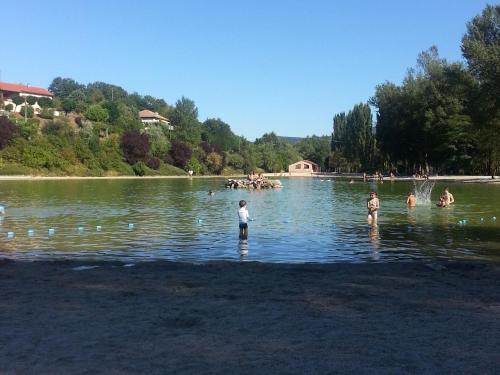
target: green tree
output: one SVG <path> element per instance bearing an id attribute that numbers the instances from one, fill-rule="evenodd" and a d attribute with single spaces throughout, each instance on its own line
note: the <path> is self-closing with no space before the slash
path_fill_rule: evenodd
<path id="1" fill-rule="evenodd" d="M 467 61 L 470 70 L 479 82 L 478 96 L 475 103 L 473 115 L 478 134 L 478 146 L 481 153 L 486 159 L 489 173 L 493 175 L 497 171 L 500 163 L 500 129 L 500 5 L 487 5 L 482 14 L 475 17 L 467 25 L 467 31 L 462 40 L 462 52 Z"/>
<path id="2" fill-rule="evenodd" d="M 326 136 L 319 137 L 317 136 L 313 136 L 311 137 L 307 137 L 296 144 L 295 147 L 303 158 L 314 162 L 318 164 L 322 170 L 328 169 L 328 160 L 330 153 L 331 145 L 331 141 L 330 137 Z M 288 165 L 299 160 L 289 160 Z"/>
<path id="3" fill-rule="evenodd" d="M 239 147 L 239 140 L 237 136 L 233 133 L 229 125 L 225 123 L 219 119 L 207 119 L 202 125 L 202 140 L 207 142 L 213 146 L 217 146 L 224 151 L 237 151 Z"/>
<path id="4" fill-rule="evenodd" d="M 52 82 L 49 87 L 49 91 L 59 98 L 63 99 L 67 97 L 74 91 L 78 89 L 84 89 L 85 87 L 84 85 L 80 84 L 72 79 L 66 78 L 56 77 Z"/>
<path id="5" fill-rule="evenodd" d="M 99 104 L 95 104 L 88 107 L 88 108 L 85 112 L 85 117 L 88 119 L 92 121 L 99 122 L 105 122 L 108 120 L 109 116 L 108 111 L 100 105 Z"/>
<path id="6" fill-rule="evenodd" d="M 168 153 L 170 149 L 170 141 L 165 133 L 165 129 L 163 125 L 159 124 L 150 124 L 144 131 L 148 136 L 150 143 L 150 151 L 152 155 L 161 159 L 164 159 Z"/>
<path id="7" fill-rule="evenodd" d="M 175 107 L 170 114 L 169 118 L 172 126 L 175 128 L 173 135 L 176 141 L 181 142 L 186 142 L 195 145 L 199 144 L 201 140 L 201 127 L 198 121 L 198 110 L 193 101 L 187 98 L 183 97 L 177 101 Z"/>
<path id="8" fill-rule="evenodd" d="M 32 106 L 37 102 L 37 98 L 33 96 L 27 96 L 26 98 L 26 102 L 30 105 Z"/>
<path id="9" fill-rule="evenodd" d="M 24 97 L 19 96 L 21 95 L 15 94 L 13 95 L 12 95 L 11 99 L 16 105 L 20 105 L 24 103 L 25 101 Z"/>

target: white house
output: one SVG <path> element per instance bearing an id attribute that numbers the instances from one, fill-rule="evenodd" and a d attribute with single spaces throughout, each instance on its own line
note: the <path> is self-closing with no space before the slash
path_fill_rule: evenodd
<path id="1" fill-rule="evenodd" d="M 149 124 L 157 123 L 165 125 L 169 130 L 173 130 L 174 129 L 172 125 L 170 125 L 170 123 L 168 119 L 155 112 L 148 110 L 143 110 L 139 112 L 139 116 L 142 123 L 146 126 Z"/>
<path id="2" fill-rule="evenodd" d="M 21 97 L 26 97 L 31 96 L 37 98 L 46 98 L 53 99 L 53 94 L 46 89 L 38 87 L 32 86 L 28 86 L 17 84 L 8 83 L 0 82 L 0 102 L 3 98 L 4 105 L 12 104 L 15 112 L 20 112 L 24 104 L 17 105 L 11 100 L 12 96 L 17 95 Z M 41 108 L 37 102 L 32 106 L 36 114 L 41 111 Z"/>

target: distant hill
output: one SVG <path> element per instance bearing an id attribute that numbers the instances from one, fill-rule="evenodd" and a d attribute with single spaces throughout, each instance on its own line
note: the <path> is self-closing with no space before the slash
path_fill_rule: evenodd
<path id="1" fill-rule="evenodd" d="M 299 137 L 294 137 L 278 136 L 278 138 L 282 141 L 292 144 L 295 144 L 299 142 L 305 138 Z"/>

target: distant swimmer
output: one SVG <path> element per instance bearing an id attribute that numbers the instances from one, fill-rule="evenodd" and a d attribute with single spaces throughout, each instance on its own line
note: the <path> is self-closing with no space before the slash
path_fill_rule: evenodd
<path id="1" fill-rule="evenodd" d="M 415 195 L 411 192 L 408 193 L 406 204 L 407 202 L 408 207 L 415 207 L 416 205 L 416 199 Z"/>
<path id="2" fill-rule="evenodd" d="M 376 192 L 372 192 L 371 191 L 370 196 L 367 200 L 368 217 L 368 221 L 369 223 L 374 222 L 376 222 L 378 215 L 378 210 L 380 207 L 379 198 L 378 200 L 377 194 Z"/>
<path id="3" fill-rule="evenodd" d="M 214 196 L 215 194 L 216 193 L 211 190 L 209 190 L 208 193 L 209 196 Z"/>

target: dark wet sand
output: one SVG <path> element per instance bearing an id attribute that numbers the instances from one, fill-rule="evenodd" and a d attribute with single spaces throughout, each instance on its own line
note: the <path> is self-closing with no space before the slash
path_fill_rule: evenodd
<path id="1" fill-rule="evenodd" d="M 214 263 L 200 266 L 166 262 L 142 263 L 130 268 L 118 263 L 28 262 L 0 261 L 0 374 L 254 374 L 403 373 L 446 373 L 493 374 L 500 370 L 500 264 L 468 263 L 414 263 L 303 265 L 274 265 L 254 263 Z M 71 269 L 83 264 L 100 266 L 94 269 L 76 271 Z"/>

